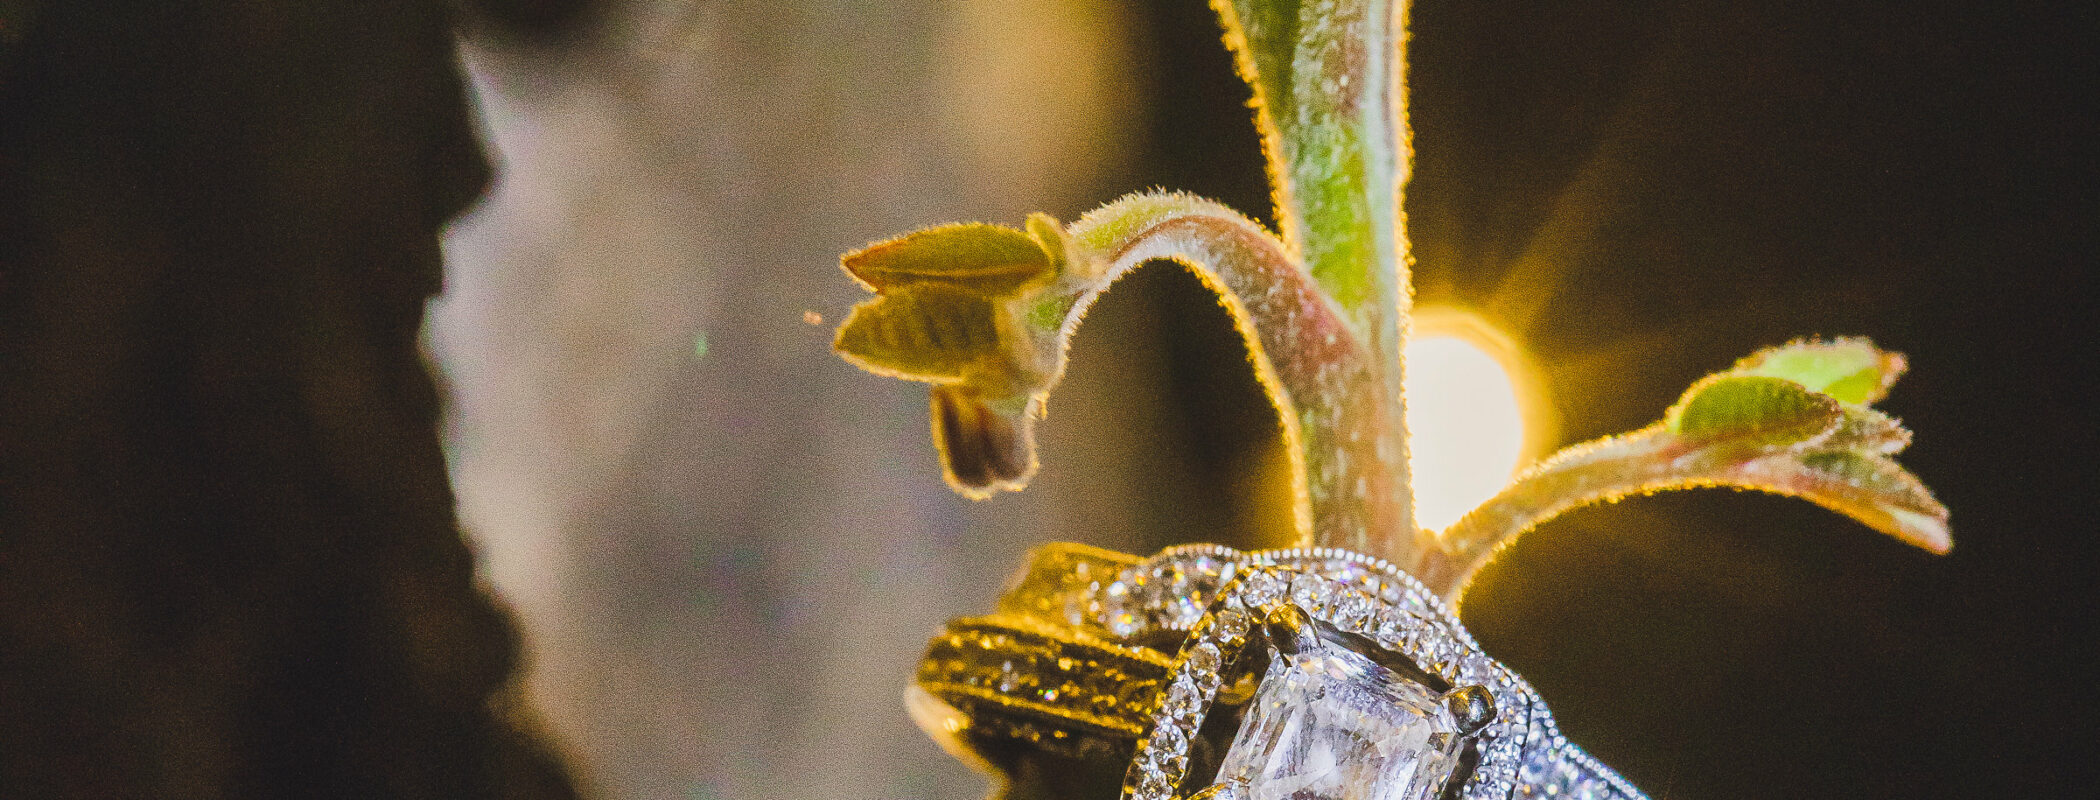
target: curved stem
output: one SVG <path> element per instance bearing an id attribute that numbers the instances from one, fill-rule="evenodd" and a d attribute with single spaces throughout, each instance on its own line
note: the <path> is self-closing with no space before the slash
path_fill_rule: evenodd
<path id="1" fill-rule="evenodd" d="M 1468 583 L 1500 547 L 1547 520 L 1578 507 L 1676 489 L 1720 487 L 1752 490 L 1805 499 L 1931 551 L 1944 553 L 1951 545 L 1945 522 L 1947 511 L 1915 479 L 1881 455 L 1833 452 L 1827 455 L 1859 460 L 1874 471 L 1879 486 L 1811 465 L 1814 456 L 1783 450 L 1743 459 L 1716 458 L 1670 434 L 1661 423 L 1632 433 L 1571 447 L 1532 468 L 1506 489 L 1437 535 L 1437 547 L 1422 550 L 1412 571 L 1430 588 L 1456 603 Z"/>
<path id="2" fill-rule="evenodd" d="M 1258 377 L 1277 406 L 1291 457 L 1299 542 L 1344 547 L 1397 560 L 1412 558 L 1417 539 L 1408 518 L 1405 452 L 1396 444 L 1401 421 L 1379 370 L 1340 309 L 1313 282 L 1274 235 L 1222 205 L 1184 195 L 1150 194 L 1127 197 L 1087 215 L 1069 229 L 1074 259 L 1060 286 L 1072 302 L 1061 338 L 1067 340 L 1089 304 L 1117 278 L 1148 260 L 1171 260 L 1190 269 L 1220 296 L 1246 341 Z"/>

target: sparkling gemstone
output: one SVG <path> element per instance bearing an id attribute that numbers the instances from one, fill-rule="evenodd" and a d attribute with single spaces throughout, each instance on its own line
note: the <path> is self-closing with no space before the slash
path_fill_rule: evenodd
<path id="1" fill-rule="evenodd" d="M 1327 573 L 1351 589 L 1382 599 L 1387 585 L 1385 580 L 1377 571 L 1366 565 L 1356 562 L 1342 562 Z"/>
<path id="2" fill-rule="evenodd" d="M 1357 591 L 1345 591 L 1336 600 L 1334 610 L 1334 621 L 1341 627 L 1352 632 L 1366 632 L 1373 627 L 1377 610 L 1373 600 L 1369 596 Z"/>
<path id="3" fill-rule="evenodd" d="M 1275 655 L 1219 771 L 1219 780 L 1241 782 L 1244 800 L 1424 800 L 1435 797 L 1451 777 L 1464 742 L 1457 721 L 1436 692 L 1339 645 L 1308 636 L 1300 652 Z"/>
<path id="4" fill-rule="evenodd" d="M 1306 611 L 1319 616 L 1329 616 L 1338 598 L 1336 588 L 1324 577 L 1311 574 L 1300 574 L 1293 579 L 1291 598 L 1293 602 Z"/>
<path id="5" fill-rule="evenodd" d="M 1495 741 L 1487 747 L 1483 759 L 1486 762 L 1512 770 L 1516 769 L 1517 760 L 1520 756 L 1521 743 L 1514 738 L 1503 738 Z"/>
<path id="6" fill-rule="evenodd" d="M 1571 796 L 1579 783 L 1586 778 L 1575 764 L 1565 761 L 1561 761 L 1554 766 L 1548 784 L 1549 795 L 1561 797 Z"/>
<path id="7" fill-rule="evenodd" d="M 1097 617 L 1103 626 L 1116 636 L 1128 637 L 1142 629 L 1143 620 L 1137 598 L 1132 595 L 1139 590 L 1138 582 L 1144 579 L 1139 575 L 1127 570 L 1120 578 L 1106 587 L 1102 592 L 1097 611 Z"/>
<path id="8" fill-rule="evenodd" d="M 1423 595 L 1417 592 L 1410 591 L 1404 593 L 1399 600 L 1399 605 L 1411 612 L 1424 615 L 1431 613 L 1431 608 L 1430 604 Z"/>
<path id="9" fill-rule="evenodd" d="M 1138 785 L 1136 796 L 1142 800 L 1165 800 L 1171 796 L 1173 784 L 1162 775 L 1155 771 L 1142 774 Z"/>
<path id="10" fill-rule="evenodd" d="M 1427 670 L 1447 679 L 1456 679 L 1457 660 L 1461 653 L 1460 648 L 1439 630 L 1424 638 L 1421 644 L 1419 663 Z"/>
<path id="11" fill-rule="evenodd" d="M 1411 621 L 1404 614 L 1390 613 L 1379 620 L 1375 638 L 1384 646 L 1398 650 L 1403 649 L 1411 628 Z"/>
<path id="12" fill-rule="evenodd" d="M 1218 590 L 1231 576 L 1236 565 L 1210 555 L 1183 555 L 1153 566 L 1142 588 L 1143 605 L 1157 615 L 1159 624 L 1170 629 L 1184 630 L 1193 625 L 1216 598 Z"/>
<path id="13" fill-rule="evenodd" d="M 1178 724 L 1193 726 L 1201 722 L 1205 709 L 1206 694 L 1193 678 L 1184 675 L 1173 683 L 1162 703 L 1162 711 Z"/>
<path id="14" fill-rule="evenodd" d="M 1167 724 L 1157 729 L 1147 743 L 1156 762 L 1164 766 L 1169 765 L 1186 753 L 1188 742 L 1186 734 L 1176 724 Z"/>
<path id="15" fill-rule="evenodd" d="M 1244 597 L 1248 605 L 1263 609 L 1284 599 L 1289 589 L 1288 579 L 1284 574 L 1268 570 L 1260 570 L 1249 573 L 1244 579 Z"/>
<path id="16" fill-rule="evenodd" d="M 1460 655 L 1458 659 L 1455 682 L 1459 684 L 1487 684 L 1494 679 L 1493 663 L 1482 655 Z"/>
<path id="17" fill-rule="evenodd" d="M 1219 669 L 1221 661 L 1221 652 L 1215 643 L 1205 641 L 1196 643 L 1190 650 L 1186 663 L 1188 668 L 1200 674 L 1206 673 L 1213 674 Z"/>
<path id="18" fill-rule="evenodd" d="M 1540 747 L 1533 750 L 1531 754 L 1519 767 L 1518 778 L 1520 782 L 1530 786 L 1542 786 L 1547 783 L 1553 764 L 1549 748 Z"/>
<path id="19" fill-rule="evenodd" d="M 1540 707 L 1538 716 L 1527 724 L 1524 740 L 1525 753 L 1541 757 L 1544 752 L 1552 749 L 1549 740 L 1556 736 L 1550 714 Z"/>
<path id="20" fill-rule="evenodd" d="M 1515 783 L 1519 764 L 1525 756 L 1522 752 L 1522 744 L 1511 737 L 1502 737 L 1487 745 L 1487 751 L 1480 755 L 1480 771 L 1484 771 L 1490 779 L 1499 783 Z"/>

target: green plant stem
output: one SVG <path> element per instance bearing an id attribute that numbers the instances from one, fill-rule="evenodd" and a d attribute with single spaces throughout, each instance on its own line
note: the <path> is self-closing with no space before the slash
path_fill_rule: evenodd
<path id="1" fill-rule="evenodd" d="M 1404 412 L 1403 350 L 1410 302 L 1401 198 L 1408 171 L 1405 113 L 1404 1 L 1380 0 L 1213 0 L 1241 73 L 1253 89 L 1256 118 L 1274 187 L 1279 229 L 1288 252 L 1298 256 L 1358 334 L 1384 387 L 1384 415 L 1394 423 L 1376 431 L 1382 441 L 1375 449 L 1383 471 L 1393 477 L 1390 528 L 1372 537 L 1384 543 L 1366 552 L 1397 560 L 1408 558 L 1416 547 Z M 1360 538 L 1330 539 L 1320 530 L 1317 544 L 1361 549 L 1372 543 Z"/>
<path id="2" fill-rule="evenodd" d="M 1372 553 L 1411 554 L 1417 542 L 1405 513 L 1407 491 L 1404 455 L 1391 437 L 1380 434 L 1400 428 L 1384 380 L 1339 308 L 1299 268 L 1282 243 L 1264 229 L 1222 205 L 1184 195 L 1129 196 L 1089 214 L 1069 228 L 1076 259 L 1064 285 L 1073 293 L 1064 339 L 1095 297 L 1123 274 L 1149 260 L 1170 260 L 1188 267 L 1218 294 L 1247 343 L 1256 373 L 1276 405 L 1290 448 L 1299 539 Z"/>
<path id="3" fill-rule="evenodd" d="M 1411 569 L 1428 587 L 1456 603 L 1475 574 L 1506 544 L 1546 520 L 1578 507 L 1671 490 L 1716 487 L 1761 491 L 1809 500 L 1930 551 L 1945 552 L 1951 545 L 1945 523 L 1947 513 L 1916 480 L 1879 455 L 1857 455 L 1864 459 L 1880 459 L 1886 468 L 1878 471 L 1892 486 L 1872 487 L 1810 466 L 1799 453 L 1781 451 L 1744 459 L 1715 458 L 1675 437 L 1659 424 L 1630 433 L 1571 447 L 1532 468 L 1497 495 L 1437 535 L 1438 548 L 1425 548 Z"/>

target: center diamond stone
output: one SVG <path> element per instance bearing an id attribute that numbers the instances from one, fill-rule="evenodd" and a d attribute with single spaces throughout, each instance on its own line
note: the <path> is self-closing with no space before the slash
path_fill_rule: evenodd
<path id="1" fill-rule="evenodd" d="M 1239 796 L 1248 800 L 1433 800 L 1453 774 L 1466 736 L 1442 694 L 1337 643 L 1308 635 L 1289 653 L 1277 652 L 1245 713 L 1245 720 L 1218 771 L 1218 781 L 1238 784 Z"/>

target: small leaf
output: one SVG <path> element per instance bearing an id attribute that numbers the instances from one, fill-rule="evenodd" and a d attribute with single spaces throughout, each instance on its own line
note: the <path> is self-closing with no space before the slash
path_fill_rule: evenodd
<path id="1" fill-rule="evenodd" d="M 1823 451 L 1801 456 L 1800 462 L 1813 472 L 1880 495 L 1891 503 L 1923 511 L 1943 511 L 1922 484 L 1893 460 L 1849 451 Z"/>
<path id="2" fill-rule="evenodd" d="M 1067 234 L 1063 226 L 1053 217 L 1045 213 L 1035 212 L 1028 216 L 1025 223 L 1026 232 L 1042 249 L 1049 259 L 1049 272 L 1053 274 L 1062 273 L 1068 261 L 1070 248 Z"/>
<path id="3" fill-rule="evenodd" d="M 1006 398 L 995 402 L 968 386 L 935 386 L 931 394 L 931 421 L 934 441 L 942 461 L 945 479 L 958 491 L 973 499 L 984 499 L 999 489 L 1018 490 L 1036 469 L 1031 417 L 1026 397 Z"/>
<path id="4" fill-rule="evenodd" d="M 873 290 L 882 291 L 923 284 L 941 284 L 987 297 L 1006 293 L 1052 273 L 1053 257 L 1034 236 L 1009 227 L 978 223 L 965 223 L 930 228 L 874 244 L 841 257 L 842 267 Z"/>
<path id="5" fill-rule="evenodd" d="M 1889 457 L 1910 444 L 1910 434 L 1896 419 L 1869 406 L 1905 368 L 1902 356 L 1877 350 L 1862 338 L 1830 342 L 1799 342 L 1744 358 L 1731 371 L 1701 379 L 1667 413 L 1665 421 L 1622 436 L 1607 437 L 1563 449 L 1520 475 L 1512 485 L 1437 535 L 1445 555 L 1425 563 L 1430 586 L 1453 598 L 1503 544 L 1571 508 L 1660 491 L 1721 486 L 1777 493 L 1806 499 L 1909 543 L 1939 554 L 1952 548 L 1948 511 L 1917 478 Z"/>
<path id="6" fill-rule="evenodd" d="M 1416 545 L 1408 515 L 1400 415 L 1373 351 L 1290 246 L 1268 230 L 1222 205 L 1183 193 L 1133 194 L 1087 214 L 1066 228 L 1047 215 L 1029 215 L 1024 232 L 992 226 L 952 226 L 916 233 L 843 258 L 844 267 L 883 296 L 854 310 L 841 328 L 834 345 L 848 361 L 879 374 L 934 383 L 929 416 L 947 480 L 967 497 L 1020 488 L 1036 468 L 1031 428 L 1065 370 L 1069 345 L 1087 308 L 1120 277 L 1146 264 L 1167 262 L 1192 270 L 1221 300 L 1244 340 L 1256 378 L 1285 417 L 1295 539 L 1351 546 L 1367 552 L 1395 541 Z"/>
<path id="7" fill-rule="evenodd" d="M 1691 443 L 1741 437 L 1748 445 L 1779 446 L 1807 441 L 1830 432 L 1841 420 L 1841 408 L 1833 399 L 1805 389 L 1801 384 L 1784 378 L 1722 374 L 1703 379 L 1688 390 L 1667 415 L 1668 430 Z"/>
<path id="8" fill-rule="evenodd" d="M 1802 496 L 1843 513 L 1892 536 L 1935 553 L 1947 553 L 1952 546 L 1947 510 L 1916 477 L 1888 457 L 1847 451 L 1817 452 L 1800 458 L 1810 481 L 1821 485 L 1800 487 Z"/>
<path id="9" fill-rule="evenodd" d="M 995 361 L 1003 354 L 992 302 L 984 297 L 935 283 L 902 288 L 858 305 L 839 330 L 833 346 L 848 360 L 870 371 L 906 379 L 934 382 L 950 382 L 965 379 L 972 369 Z"/>
<path id="10" fill-rule="evenodd" d="M 1843 412 L 1843 418 L 1832 434 L 1817 443 L 1817 448 L 1825 450 L 1853 450 L 1867 453 L 1894 454 L 1909 446 L 1912 434 L 1894 418 L 1886 414 L 1864 406 L 1847 406 Z"/>
<path id="11" fill-rule="evenodd" d="M 1906 368 L 1905 358 L 1899 353 L 1881 351 L 1865 338 L 1849 337 L 1830 341 L 1803 340 L 1761 351 L 1738 362 L 1730 372 L 1734 374 L 1786 378 L 1846 404 L 1863 405 L 1878 401 Z"/>

